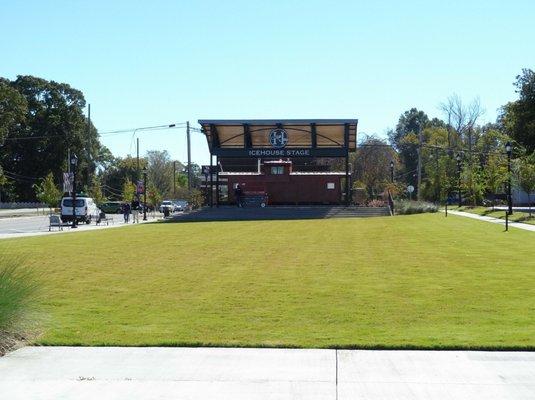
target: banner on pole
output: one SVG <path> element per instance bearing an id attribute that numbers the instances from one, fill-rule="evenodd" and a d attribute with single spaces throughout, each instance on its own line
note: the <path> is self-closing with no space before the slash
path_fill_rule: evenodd
<path id="1" fill-rule="evenodd" d="M 63 192 L 67 192 L 71 193 L 73 189 L 73 183 L 74 177 L 72 172 L 66 172 L 64 173 L 63 174 Z"/>
<path id="2" fill-rule="evenodd" d="M 143 194 L 144 192 L 144 185 L 143 181 L 139 180 L 137 183 L 137 194 Z"/>

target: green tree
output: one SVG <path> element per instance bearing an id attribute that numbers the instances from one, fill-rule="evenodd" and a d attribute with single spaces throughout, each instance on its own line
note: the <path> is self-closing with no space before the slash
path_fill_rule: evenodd
<path id="1" fill-rule="evenodd" d="M 7 133 L 10 140 L 5 142 L 0 148 L 0 164 L 11 173 L 31 177 L 44 177 L 44 171 L 51 171 L 56 178 L 67 169 L 67 156 L 69 149 L 78 156 L 78 173 L 80 188 L 87 188 L 103 154 L 96 128 L 89 124 L 84 114 L 86 103 L 82 92 L 68 85 L 31 76 L 19 76 L 13 81 L 3 79 L 0 91 L 0 103 L 10 104 L 9 109 L 19 110 L 7 115 L 8 120 L 17 122 L 8 124 Z M 25 200 L 35 198 L 35 193 L 26 179 L 14 181 L 14 189 L 18 197 Z M 20 110 L 24 110 L 24 118 L 20 118 Z M 13 89 L 21 95 L 14 96 Z"/>
<path id="2" fill-rule="evenodd" d="M 394 161 L 397 169 L 398 162 L 397 155 L 393 148 L 384 141 L 374 136 L 365 136 L 358 148 L 356 153 L 350 157 L 354 173 L 353 180 L 363 182 L 370 197 L 379 194 L 384 190 L 385 186 L 390 180 L 390 162 Z"/>
<path id="3" fill-rule="evenodd" d="M 155 210 L 157 209 L 162 201 L 163 197 L 159 192 L 155 185 L 153 184 L 149 184 L 147 190 L 147 196 L 149 204 Z"/>
<path id="4" fill-rule="evenodd" d="M 136 191 L 136 187 L 129 178 L 126 178 L 122 186 L 122 200 L 129 203 L 134 199 Z"/>
<path id="5" fill-rule="evenodd" d="M 138 175 L 137 164 L 137 159 L 134 157 L 128 156 L 124 158 L 117 157 L 108 162 L 107 168 L 104 169 L 100 177 L 101 182 L 105 192 L 112 198 L 120 199 L 121 197 L 119 194 L 123 192 L 123 185 L 127 178 L 131 182 L 140 178 Z M 146 159 L 142 158 L 140 161 L 140 168 L 143 168 L 146 164 Z"/>
<path id="6" fill-rule="evenodd" d="M 492 197 L 492 206 L 494 210 L 496 194 L 502 191 L 504 185 L 507 180 L 507 170 L 506 163 L 502 156 L 496 153 L 489 155 L 487 161 L 484 173 L 486 184 L 487 189 Z"/>
<path id="7" fill-rule="evenodd" d="M 62 193 L 59 189 L 54 182 L 54 178 L 52 172 L 50 172 L 42 179 L 40 183 L 34 184 L 34 188 L 36 197 L 39 201 L 48 205 L 50 210 L 58 206 Z"/>
<path id="8" fill-rule="evenodd" d="M 399 118 L 395 129 L 388 132 L 389 141 L 396 151 L 398 151 L 403 170 L 399 171 L 407 183 L 417 187 L 417 175 L 416 175 L 418 155 L 418 147 L 419 141 L 418 136 L 421 130 L 425 129 L 429 124 L 429 119 L 426 113 L 415 108 L 409 110 L 404 112 Z"/>
<path id="9" fill-rule="evenodd" d="M 529 212 L 530 218 L 532 213 L 531 210 L 531 195 L 535 190 L 535 163 L 532 155 L 531 157 L 525 157 L 518 160 L 517 167 L 517 180 L 520 188 L 528 194 Z"/>
<path id="10" fill-rule="evenodd" d="M 89 193 L 92 198 L 93 198 L 97 205 L 101 205 L 103 203 L 107 200 L 106 196 L 103 193 L 101 184 L 100 180 L 98 176 L 94 176 L 92 179 L 91 185 L 89 189 Z"/>
<path id="11" fill-rule="evenodd" d="M 167 150 L 159 151 L 154 150 L 147 152 L 147 158 L 148 180 L 150 182 L 157 188 L 159 193 L 166 197 L 170 197 L 172 195 L 173 173 L 173 164 L 170 158 L 170 156 Z"/>
<path id="12" fill-rule="evenodd" d="M 519 96 L 518 101 L 510 102 L 502 107 L 502 111 L 498 121 L 504 129 L 512 138 L 525 147 L 530 152 L 535 151 L 535 72 L 530 69 L 523 69 L 521 74 L 517 76 L 514 85 Z"/>
<path id="13" fill-rule="evenodd" d="M 471 205 L 475 206 L 482 203 L 486 189 L 486 182 L 484 173 L 479 163 L 467 161 L 464 165 L 461 175 L 461 185 L 464 192 L 464 197 Z"/>

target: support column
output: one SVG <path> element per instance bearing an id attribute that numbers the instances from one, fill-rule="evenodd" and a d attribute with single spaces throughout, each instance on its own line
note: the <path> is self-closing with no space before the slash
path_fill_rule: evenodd
<path id="1" fill-rule="evenodd" d="M 219 180 L 219 158 L 220 157 L 216 156 L 216 207 L 219 207 L 220 199 L 220 194 L 219 187 L 220 189 Z"/>
<path id="2" fill-rule="evenodd" d="M 346 123 L 344 126 L 344 135 L 345 157 L 345 170 L 346 168 L 345 175 L 346 179 L 345 186 L 346 197 L 345 202 L 348 207 L 350 203 L 350 185 L 349 162 L 349 124 Z"/>
<path id="3" fill-rule="evenodd" d="M 346 152 L 345 163 L 345 169 L 346 169 L 345 173 L 345 178 L 346 180 L 345 185 L 346 197 L 345 202 L 348 207 L 350 204 L 350 183 L 349 164 L 349 154 L 350 153 Z"/>
<path id="4" fill-rule="evenodd" d="M 213 172 L 212 174 L 213 166 L 213 157 L 211 153 L 210 158 L 210 169 L 209 173 L 210 173 L 209 198 L 210 207 L 213 207 Z"/>

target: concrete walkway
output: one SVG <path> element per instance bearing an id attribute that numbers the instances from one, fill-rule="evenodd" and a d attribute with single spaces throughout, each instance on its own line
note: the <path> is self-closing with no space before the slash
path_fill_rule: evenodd
<path id="1" fill-rule="evenodd" d="M 456 215 L 470 218 L 482 221 L 494 223 L 502 225 L 505 227 L 505 220 L 493 217 L 483 216 L 471 213 L 459 211 L 448 210 L 448 214 Z M 509 221 L 509 227 L 512 227 L 525 230 L 531 231 L 535 231 L 535 225 L 525 224 L 523 223 L 513 222 Z"/>
<path id="2" fill-rule="evenodd" d="M 426 399 L 486 399 L 526 400 L 535 398 L 535 352 L 422 351 L 316 350 L 282 349 L 178 348 L 26 347 L 0 358 L 0 398 L 14 400 L 51 399 L 178 399 L 185 400 L 230 399 L 234 400 L 277 399 L 369 399 Z"/>

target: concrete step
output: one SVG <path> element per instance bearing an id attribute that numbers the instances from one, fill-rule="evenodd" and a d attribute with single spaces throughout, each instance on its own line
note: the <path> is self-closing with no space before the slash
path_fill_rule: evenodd
<path id="1" fill-rule="evenodd" d="M 333 207 L 323 206 L 305 206 L 301 207 L 297 206 L 274 206 L 263 208 L 242 208 L 223 206 L 222 207 L 206 208 L 189 213 L 181 214 L 173 217 L 173 221 L 220 221 L 243 220 L 266 220 L 289 219 L 314 219 L 337 218 L 356 218 L 369 217 L 390 216 L 390 212 L 388 207 L 345 207 L 337 206 Z"/>

